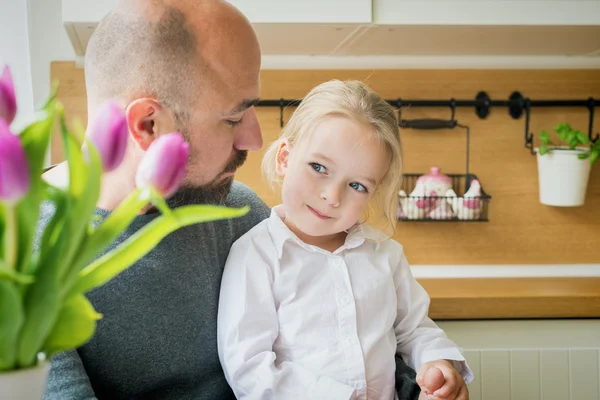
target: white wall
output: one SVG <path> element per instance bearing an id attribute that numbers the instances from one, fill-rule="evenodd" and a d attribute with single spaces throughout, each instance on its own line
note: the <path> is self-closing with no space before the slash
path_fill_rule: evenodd
<path id="1" fill-rule="evenodd" d="M 46 99 L 50 90 L 50 62 L 55 61 L 75 61 L 75 54 L 62 23 L 62 0 L 27 0 L 29 4 L 30 32 L 30 38 L 31 70 L 34 104 L 39 105 Z M 14 0 L 0 0 L 1 1 L 16 1 Z"/>
<path id="2" fill-rule="evenodd" d="M 0 0 L 0 67 L 3 68 L 6 64 L 11 68 L 17 96 L 17 100 L 18 112 L 13 127 L 19 129 L 24 123 L 30 119 L 33 111 L 33 101 L 31 71 L 31 63 L 29 49 L 29 35 L 28 28 L 29 24 L 26 0 Z"/>
<path id="3" fill-rule="evenodd" d="M 8 64 L 11 68 L 17 92 L 18 111 L 17 118 L 14 125 L 17 129 L 30 120 L 33 110 L 40 106 L 48 96 L 50 89 L 50 65 L 52 61 L 75 61 L 75 55 L 63 25 L 61 16 L 62 4 L 61 0 L 0 0 L 0 65 Z"/>

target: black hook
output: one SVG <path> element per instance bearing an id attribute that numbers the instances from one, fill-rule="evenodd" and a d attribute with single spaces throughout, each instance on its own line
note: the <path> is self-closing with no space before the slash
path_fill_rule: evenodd
<path id="1" fill-rule="evenodd" d="M 283 113 L 284 115 L 284 99 L 282 98 L 280 98 L 279 106 L 280 108 L 280 127 L 283 128 L 284 124 Z"/>
<path id="2" fill-rule="evenodd" d="M 516 91 L 510 95 L 509 100 L 509 115 L 514 119 L 518 119 L 521 117 L 524 107 L 524 99 L 520 92 Z"/>
<path id="3" fill-rule="evenodd" d="M 398 98 L 395 102 L 395 104 L 398 110 L 398 121 L 400 127 L 401 125 L 402 118 L 401 115 L 402 102 L 400 98 Z"/>
<path id="4" fill-rule="evenodd" d="M 453 121 L 455 120 L 456 100 L 453 98 L 450 99 L 451 116 L 450 120 Z"/>
<path id="5" fill-rule="evenodd" d="M 476 100 L 475 111 L 477 116 L 481 119 L 485 119 L 489 115 L 490 111 L 491 102 L 490 98 L 485 91 L 479 91 L 476 96 Z"/>
<path id="6" fill-rule="evenodd" d="M 595 142 L 600 138 L 600 134 L 596 134 L 595 138 L 593 135 L 594 111 L 595 109 L 595 102 L 594 98 L 589 97 L 587 106 L 590 113 L 589 120 L 588 137 L 591 143 Z"/>
<path id="7" fill-rule="evenodd" d="M 526 115 L 525 126 L 525 147 L 529 149 L 532 155 L 535 155 L 535 151 L 533 149 L 533 140 L 534 136 L 532 132 L 529 132 L 531 102 L 528 98 L 524 100 L 524 106 Z"/>

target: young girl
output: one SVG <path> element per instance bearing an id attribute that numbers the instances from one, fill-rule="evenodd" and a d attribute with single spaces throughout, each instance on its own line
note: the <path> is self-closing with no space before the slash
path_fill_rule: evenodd
<path id="1" fill-rule="evenodd" d="M 395 355 L 399 354 L 418 373 L 417 380 L 422 389 L 421 398 L 468 400 L 467 384 L 473 376 L 458 348 L 428 316 L 429 297 L 413 277 L 401 245 L 365 223 L 367 216 L 383 216 L 392 234 L 396 224 L 397 195 L 401 181 L 401 150 L 397 119 L 391 106 L 365 85 L 356 81 L 330 81 L 315 87 L 304 99 L 275 143 L 268 150 L 263 161 L 263 169 L 268 179 L 282 184 L 282 204 L 274 208 L 270 217 L 241 237 L 233 246 L 226 264 L 221 287 L 218 323 L 219 356 L 227 379 L 238 399 L 392 400 L 395 396 Z"/>

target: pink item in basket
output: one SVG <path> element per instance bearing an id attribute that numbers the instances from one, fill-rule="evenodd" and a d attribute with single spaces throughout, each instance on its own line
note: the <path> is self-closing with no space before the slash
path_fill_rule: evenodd
<path id="1" fill-rule="evenodd" d="M 479 209 L 480 207 L 481 186 L 478 180 L 473 180 L 469 189 L 464 195 L 464 199 L 463 201 L 464 207 L 471 209 Z"/>
<path id="2" fill-rule="evenodd" d="M 444 196 L 447 190 L 452 189 L 452 179 L 446 175 L 441 172 L 440 168 L 435 166 L 430 168 L 430 173 L 425 175 L 420 176 L 417 180 L 417 186 L 420 182 L 425 188 L 425 193 L 427 193 L 431 196 Z"/>
<path id="3" fill-rule="evenodd" d="M 449 190 L 446 194 L 446 201 L 450 205 L 455 216 L 460 220 L 475 220 L 480 217 L 483 207 L 483 203 L 480 198 L 481 194 L 481 186 L 478 180 L 473 180 L 469 189 L 464 195 L 463 197 L 458 197 L 453 190 Z"/>
<path id="4" fill-rule="evenodd" d="M 416 200 L 416 206 L 419 208 L 428 210 L 434 207 L 435 207 L 437 200 L 436 198 L 437 194 L 435 191 L 431 191 L 428 195 L 423 198 L 419 199 Z"/>

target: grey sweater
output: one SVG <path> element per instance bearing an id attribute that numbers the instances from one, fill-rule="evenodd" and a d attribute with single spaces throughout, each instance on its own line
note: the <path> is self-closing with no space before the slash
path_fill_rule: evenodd
<path id="1" fill-rule="evenodd" d="M 232 242 L 269 215 L 269 209 L 249 188 L 235 182 L 226 205 L 234 207 L 250 205 L 251 211 L 246 216 L 236 219 L 193 225 L 174 232 L 168 236 L 145 257 L 105 285 L 90 292 L 87 296 L 104 318 L 99 321 L 95 335 L 89 343 L 75 351 L 66 352 L 53 358 L 45 399 L 50 400 L 117 399 L 144 399 L 211 400 L 232 399 L 233 395 L 223 375 L 218 356 L 216 339 L 218 298 L 222 273 Z M 140 215 L 114 244 L 118 244 L 155 218 L 158 214 Z M 52 209 L 42 209 L 41 226 L 46 225 L 51 215 Z M 98 210 L 99 215 L 106 217 L 107 211 Z"/>

